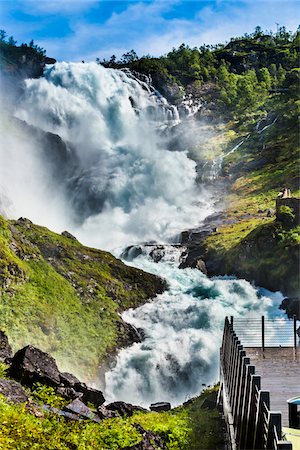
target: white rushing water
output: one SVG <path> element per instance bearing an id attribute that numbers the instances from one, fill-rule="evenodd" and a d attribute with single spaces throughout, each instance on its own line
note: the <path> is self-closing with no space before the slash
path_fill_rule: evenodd
<path id="1" fill-rule="evenodd" d="M 2 120 L 0 140 L 0 207 L 11 217 L 25 216 L 36 222 L 60 231 L 66 228 L 77 236 L 82 243 L 113 251 L 131 244 L 154 240 L 158 242 L 172 242 L 183 229 L 199 225 L 204 218 L 214 211 L 212 193 L 203 185 L 196 185 L 196 166 L 185 151 L 169 151 L 161 127 L 172 126 L 179 121 L 177 110 L 155 91 L 128 73 L 104 68 L 93 63 L 83 64 L 59 63 L 46 69 L 44 78 L 27 80 L 24 94 L 16 108 L 15 116 L 36 128 L 27 129 Z M 203 384 L 208 384 L 217 380 L 218 352 L 225 315 L 241 317 L 247 315 L 274 314 L 282 296 L 259 291 L 244 280 L 224 279 L 209 279 L 196 269 L 179 270 L 177 266 L 180 252 L 178 248 L 157 263 L 142 255 L 131 263 L 166 278 L 170 289 L 143 307 L 123 313 L 123 319 L 145 332 L 145 340 L 119 352 L 116 368 L 106 375 L 106 396 L 110 399 L 120 399 L 144 405 L 154 401 L 165 400 L 177 404 L 200 391 Z M 60 136 L 65 144 L 53 137 L 45 144 L 45 135 L 36 132 L 37 128 Z"/>
<path id="2" fill-rule="evenodd" d="M 123 319 L 144 332 L 146 338 L 140 343 L 135 343 L 131 347 L 120 351 L 115 368 L 106 374 L 106 395 L 109 400 L 122 400 L 148 406 L 151 402 L 162 401 L 169 401 L 175 406 L 200 393 L 204 385 L 214 384 L 218 379 L 219 349 L 221 342 L 225 316 L 244 317 L 260 317 L 263 313 L 268 317 L 283 316 L 278 307 L 283 297 L 280 293 L 274 293 L 253 287 L 249 282 L 228 277 L 210 279 L 196 269 L 177 269 L 175 262 L 154 263 L 144 256 L 140 256 L 134 260 L 134 265 L 166 278 L 169 284 L 169 290 L 160 295 L 150 303 L 124 313 Z"/>
<path id="3" fill-rule="evenodd" d="M 166 143 L 158 130 L 162 123 L 172 125 L 178 121 L 178 111 L 164 99 L 146 88 L 145 84 L 119 70 L 106 69 L 94 63 L 83 64 L 67 63 L 58 63 L 46 70 L 44 78 L 26 81 L 25 93 L 16 110 L 15 115 L 29 124 L 59 135 L 73 150 L 73 161 L 66 161 L 69 166 L 73 163 L 75 167 L 64 180 L 67 192 L 63 192 L 62 183 L 57 183 L 54 174 L 52 182 L 48 180 L 49 197 L 60 197 L 60 201 L 65 203 L 65 220 L 70 230 L 83 242 L 110 250 L 121 245 L 148 240 L 166 241 L 188 226 L 197 225 L 201 219 L 213 211 L 209 193 L 204 187 L 196 185 L 195 162 L 189 159 L 186 152 L 166 151 Z M 19 204 L 23 206 L 21 214 L 30 216 L 33 220 L 39 222 L 41 218 L 37 207 L 26 212 L 26 198 L 30 185 L 21 185 L 24 177 L 20 176 Z M 46 162 L 47 155 L 40 158 L 35 152 L 29 152 L 28 158 L 31 162 L 31 166 L 23 165 L 21 170 L 26 175 L 27 168 L 32 174 L 32 165 L 38 174 L 41 159 Z M 56 216 L 53 210 L 51 222 L 61 224 L 61 211 Z M 5 166 L 6 158 L 4 151 L 0 158 Z M 16 168 L 15 173 L 21 172 Z"/>

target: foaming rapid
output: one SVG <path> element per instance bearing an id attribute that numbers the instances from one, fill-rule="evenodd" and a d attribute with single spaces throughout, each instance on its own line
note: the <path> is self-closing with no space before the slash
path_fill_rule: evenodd
<path id="1" fill-rule="evenodd" d="M 122 71 L 103 68 L 96 64 L 57 63 L 45 71 L 44 78 L 27 80 L 24 94 L 15 112 L 16 117 L 45 131 L 59 135 L 70 148 L 72 156 L 66 162 L 70 169 L 62 182 L 56 184 L 54 172 L 52 182 L 48 185 L 53 194 L 59 194 L 66 205 L 66 213 L 69 229 L 85 243 L 110 250 L 121 245 L 154 239 L 161 241 L 167 241 L 187 226 L 193 226 L 212 211 L 210 195 L 204 188 L 196 185 L 195 163 L 187 157 L 186 152 L 169 151 L 161 132 L 162 123 L 169 127 L 178 122 L 178 111 L 142 82 Z M 27 215 L 38 222 L 40 218 L 33 216 L 30 209 Z M 28 191 L 24 185 L 24 197 Z M 52 223 L 56 220 L 52 213 Z M 48 157 L 43 155 L 43 162 Z"/>
<path id="2" fill-rule="evenodd" d="M 170 289 L 152 301 L 135 310 L 129 310 L 123 314 L 123 319 L 142 331 L 145 337 L 143 341 L 119 352 L 115 368 L 106 374 L 106 397 L 110 400 L 122 400 L 148 406 L 151 402 L 169 401 L 175 406 L 198 394 L 203 389 L 203 385 L 210 385 L 218 380 L 219 351 L 224 323 L 224 316 L 229 315 L 236 317 L 257 317 L 262 315 L 271 316 L 282 315 L 278 309 L 283 296 L 279 293 L 273 294 L 267 291 L 257 289 L 244 280 L 218 278 L 210 279 L 196 269 L 177 269 L 173 261 L 155 264 L 144 256 L 140 256 L 134 260 L 134 265 L 166 278 L 169 284 Z"/>

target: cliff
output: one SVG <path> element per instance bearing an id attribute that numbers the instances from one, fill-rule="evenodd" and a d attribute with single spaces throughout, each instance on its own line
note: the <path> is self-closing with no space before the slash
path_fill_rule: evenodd
<path id="1" fill-rule="evenodd" d="M 137 269 L 128 267 L 109 253 L 83 246 L 67 232 L 61 236 L 22 218 L 16 221 L 9 221 L 0 216 L 0 291 L 1 327 L 7 334 L 15 348 L 30 344 L 52 353 L 64 370 L 69 369 L 85 380 L 93 378 L 99 365 L 107 358 L 116 347 L 130 344 L 138 338 L 133 329 L 123 322 L 119 313 L 126 309 L 140 305 L 165 289 L 165 282 L 161 279 Z"/>

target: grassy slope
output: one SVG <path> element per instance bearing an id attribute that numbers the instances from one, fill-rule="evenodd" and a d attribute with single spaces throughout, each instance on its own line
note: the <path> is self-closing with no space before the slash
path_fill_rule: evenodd
<path id="1" fill-rule="evenodd" d="M 215 398 L 215 388 L 208 390 L 186 404 L 171 411 L 159 413 L 153 412 L 142 412 L 136 413 L 130 418 L 121 418 L 107 419 L 98 424 L 87 421 L 80 422 L 68 421 L 61 417 L 40 411 L 39 405 L 46 404 L 53 407 L 62 408 L 67 401 L 55 394 L 52 388 L 39 385 L 35 385 L 31 391 L 27 388 L 27 393 L 31 399 L 31 406 L 8 404 L 4 397 L 0 396 L 0 450 L 20 449 L 57 450 L 83 450 L 119 449 L 136 444 L 142 440 L 142 436 L 133 424 L 139 424 L 146 430 L 150 430 L 160 435 L 169 450 L 206 450 L 223 448 L 223 437 L 221 420 L 218 412 L 214 409 L 208 409 L 203 405 L 204 401 Z M 0 376 L 6 375 L 3 369 L 0 365 Z"/>
<path id="2" fill-rule="evenodd" d="M 53 233 L 47 229 L 23 220 L 9 222 L 0 217 L 0 305 L 1 327 L 7 334 L 16 349 L 29 343 L 53 354 L 62 370 L 69 370 L 86 380 L 94 376 L 97 366 L 113 349 L 123 337 L 120 324 L 119 312 L 130 307 L 136 307 L 163 289 L 164 284 L 160 279 L 136 269 L 128 267 L 108 253 L 85 247 L 75 240 Z"/>

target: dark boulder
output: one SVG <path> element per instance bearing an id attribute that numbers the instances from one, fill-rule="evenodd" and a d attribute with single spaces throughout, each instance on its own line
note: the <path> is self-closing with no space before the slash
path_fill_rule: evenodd
<path id="1" fill-rule="evenodd" d="M 204 261 L 201 257 L 203 252 L 202 252 L 201 248 L 197 248 L 193 249 L 188 249 L 187 253 L 186 255 L 182 255 L 182 261 L 179 266 L 180 269 L 191 268 L 195 268 L 199 270 L 206 275 L 207 275 L 207 270 L 206 265 Z"/>
<path id="2" fill-rule="evenodd" d="M 118 331 L 118 335 L 117 344 L 119 348 L 122 347 L 126 347 L 133 344 L 134 342 L 138 343 L 142 342 L 143 338 L 139 330 L 138 330 L 132 325 L 122 320 L 121 320 L 117 323 Z"/>
<path id="3" fill-rule="evenodd" d="M 63 231 L 61 234 L 61 235 L 70 239 L 73 240 L 77 241 L 77 238 L 71 234 L 71 233 L 67 231 Z"/>
<path id="4" fill-rule="evenodd" d="M 76 383 L 74 387 L 75 391 L 79 392 L 83 394 L 81 400 L 85 403 L 92 403 L 96 408 L 102 405 L 105 401 L 105 399 L 102 392 L 93 388 L 88 387 L 85 383 Z"/>
<path id="5" fill-rule="evenodd" d="M 0 330 L 0 361 L 8 362 L 12 356 L 13 354 L 12 348 L 9 343 L 8 339 L 4 332 Z"/>
<path id="6" fill-rule="evenodd" d="M 103 405 L 102 405 L 97 408 L 98 417 L 99 415 L 100 419 L 104 419 L 117 417 L 120 415 L 115 411 L 109 410 Z"/>
<path id="7" fill-rule="evenodd" d="M 17 382 L 12 380 L 0 379 L 0 394 L 6 397 L 7 400 L 15 404 L 20 403 L 24 403 L 28 401 L 28 397 L 20 383 Z"/>
<path id="8" fill-rule="evenodd" d="M 145 409 L 139 406 L 134 405 L 120 401 L 116 401 L 106 406 L 107 411 L 108 410 L 117 412 L 120 416 L 126 416 L 131 417 L 135 411 L 146 411 Z"/>
<path id="9" fill-rule="evenodd" d="M 59 387 L 56 389 L 56 393 L 61 396 L 67 399 L 73 400 L 77 398 L 81 398 L 80 399 L 83 397 L 83 393 L 75 391 L 73 388 L 69 387 Z"/>
<path id="10" fill-rule="evenodd" d="M 132 446 L 128 446 L 123 448 L 123 450 L 162 450 L 166 449 L 166 447 L 161 437 L 155 433 L 151 431 L 147 431 L 140 426 L 142 425 L 136 424 L 133 425 L 142 436 L 142 441 Z"/>
<path id="11" fill-rule="evenodd" d="M 165 255 L 165 250 L 164 246 L 156 246 L 158 247 L 154 247 L 149 254 L 153 261 L 157 263 L 161 261 Z"/>
<path id="12" fill-rule="evenodd" d="M 58 386 L 60 383 L 60 375 L 55 359 L 48 354 L 30 345 L 23 348 L 16 353 L 12 359 L 12 363 L 10 369 L 11 376 L 25 384 L 30 386 L 35 382 L 39 382 L 53 386 Z"/>
<path id="13" fill-rule="evenodd" d="M 132 261 L 137 257 L 142 254 L 143 254 L 143 248 L 140 246 L 131 245 L 131 246 L 126 247 L 126 249 L 122 252 L 121 257 L 123 259 L 130 262 L 131 261 Z"/>
<path id="14" fill-rule="evenodd" d="M 293 318 L 294 314 L 295 315 L 297 320 L 300 320 L 300 298 L 284 298 L 282 301 L 281 306 L 280 304 L 279 309 L 285 310 L 286 313 L 289 319 Z"/>
<path id="15" fill-rule="evenodd" d="M 61 372 L 60 375 L 60 383 L 67 387 L 71 387 L 73 388 L 76 384 L 80 384 L 80 382 L 78 378 L 72 374 L 67 372 Z"/>
<path id="16" fill-rule="evenodd" d="M 66 411 L 73 414 L 76 414 L 85 419 L 94 420 L 92 421 L 98 422 L 100 421 L 99 417 L 96 416 L 91 410 L 91 409 L 86 406 L 81 400 L 77 399 L 76 399 L 71 403 L 69 404 L 64 407 L 64 411 Z"/>
<path id="17" fill-rule="evenodd" d="M 158 402 L 150 405 L 150 410 L 153 411 L 158 412 L 165 411 L 169 411 L 171 408 L 171 404 L 168 402 Z"/>

